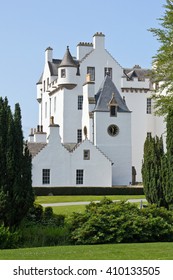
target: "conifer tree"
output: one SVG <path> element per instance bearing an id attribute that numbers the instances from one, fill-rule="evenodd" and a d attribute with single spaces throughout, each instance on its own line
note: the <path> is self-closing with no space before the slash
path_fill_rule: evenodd
<path id="1" fill-rule="evenodd" d="M 24 149 L 23 134 L 21 120 L 21 113 L 19 104 L 15 104 L 15 110 L 14 115 L 12 114 L 7 98 L 4 101 L 1 97 L 0 102 L 0 160 L 0 182 L 0 219 L 2 223 L 6 226 L 11 227 L 18 226 L 23 218 L 24 218 L 28 210 L 33 204 L 34 198 L 32 187 L 31 174 L 31 158 L 26 146 Z"/>
<path id="2" fill-rule="evenodd" d="M 152 204 L 155 204 L 160 207 L 161 206 L 166 206 L 166 202 L 164 198 L 163 191 L 163 179 L 161 169 L 162 171 L 162 163 L 164 155 L 163 142 L 162 138 L 155 137 L 155 138 L 151 137 L 147 137 L 144 146 L 144 157 L 142 167 L 142 172 L 144 191 L 147 201 Z"/>
<path id="3" fill-rule="evenodd" d="M 169 208 L 173 208 L 173 109 L 171 110 L 169 110 L 169 112 L 167 116 L 167 138 L 166 140 L 167 150 L 164 168 L 165 176 L 164 194 L 165 198 L 166 201 L 169 206 Z"/>

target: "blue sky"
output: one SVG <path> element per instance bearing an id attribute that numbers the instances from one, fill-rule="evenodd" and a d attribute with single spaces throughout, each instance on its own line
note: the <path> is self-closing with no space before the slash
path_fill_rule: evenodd
<path id="1" fill-rule="evenodd" d="M 15 103 L 19 102 L 22 110 L 22 119 L 23 129 L 25 137 L 29 134 L 31 127 L 35 127 L 38 123 L 38 107 L 36 99 L 36 84 L 41 74 L 44 64 L 44 51 L 49 45 L 53 48 L 54 58 L 62 58 L 68 44 L 73 56 L 76 56 L 76 46 L 80 41 L 91 42 L 93 34 L 97 32 L 102 32 L 106 35 L 105 42 L 106 48 L 119 63 L 124 67 L 133 67 L 136 63 L 145 68 L 151 68 L 152 56 L 155 55 L 159 46 L 157 40 L 147 29 L 159 26 L 158 18 L 162 17 L 164 13 L 164 5 L 166 0 L 106 0 L 53 0 L 49 1 L 41 0 L 8 0 L 1 1 L 0 16 L 0 33 L 1 37 L 0 50 L 0 96 L 7 96 L 10 104 L 13 110 Z"/>

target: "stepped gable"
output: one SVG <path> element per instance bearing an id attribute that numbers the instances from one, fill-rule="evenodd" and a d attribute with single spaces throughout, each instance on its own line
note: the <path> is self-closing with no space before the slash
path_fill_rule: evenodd
<path id="1" fill-rule="evenodd" d="M 28 142 L 27 145 L 30 153 L 32 157 L 32 158 L 36 156 L 47 144 L 48 143 L 38 143 Z"/>
<path id="2" fill-rule="evenodd" d="M 96 101 L 96 105 L 94 111 L 107 112 L 109 112 L 109 105 L 112 98 L 113 93 L 114 94 L 114 98 L 116 102 L 117 106 L 117 111 L 120 112 L 130 112 L 125 102 L 121 96 L 118 90 L 115 85 L 112 81 L 110 77 L 107 74 L 99 90 L 95 96 Z"/>

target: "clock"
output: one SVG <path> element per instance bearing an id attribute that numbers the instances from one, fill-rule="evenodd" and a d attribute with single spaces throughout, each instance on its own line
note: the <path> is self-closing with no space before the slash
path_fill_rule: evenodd
<path id="1" fill-rule="evenodd" d="M 119 133 L 119 129 L 117 125 L 113 124 L 111 125 L 107 128 L 108 135 L 109 134 L 111 136 L 115 136 Z"/>

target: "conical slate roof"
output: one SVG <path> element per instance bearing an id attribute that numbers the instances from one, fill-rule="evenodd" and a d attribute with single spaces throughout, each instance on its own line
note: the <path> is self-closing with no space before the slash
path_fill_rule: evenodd
<path id="1" fill-rule="evenodd" d="M 68 66 L 73 67 L 77 67 L 77 66 L 69 50 L 69 48 L 67 45 L 67 49 L 63 58 L 59 66 L 60 67 L 70 67 Z"/>
<path id="2" fill-rule="evenodd" d="M 114 94 L 114 98 L 118 107 L 117 106 L 117 111 L 120 112 L 130 112 L 125 102 L 121 96 L 118 90 L 115 85 L 112 81 L 110 77 L 107 74 L 99 90 L 95 96 L 96 101 L 96 105 L 94 111 L 96 111 L 109 112 L 110 108 L 109 107 L 111 99 L 112 101 L 112 97 Z"/>

